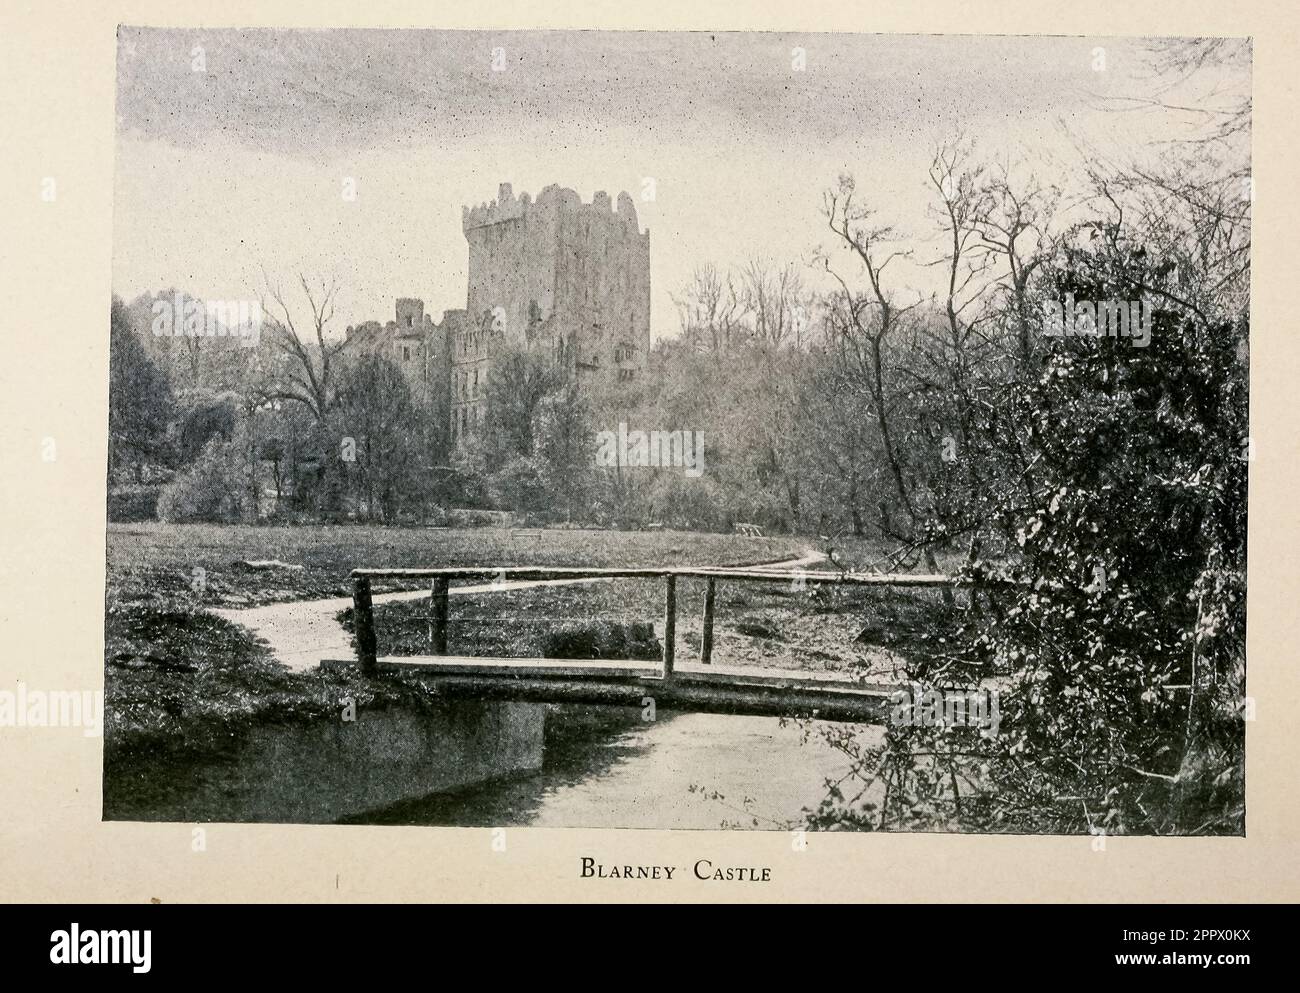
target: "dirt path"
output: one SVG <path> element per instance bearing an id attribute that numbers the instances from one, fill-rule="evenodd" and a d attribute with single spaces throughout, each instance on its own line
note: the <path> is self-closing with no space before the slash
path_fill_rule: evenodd
<path id="1" fill-rule="evenodd" d="M 276 658 L 292 671 L 313 670 L 324 657 L 349 657 L 352 652 L 349 634 L 337 623 L 336 614 L 352 605 L 352 598 L 340 597 L 317 600 L 272 604 L 249 608 L 211 610 L 213 614 L 246 628 L 267 642 Z M 487 594 L 530 588 L 610 582 L 609 578 L 512 581 L 452 587 L 449 595 Z M 825 556 L 819 552 L 809 551 L 801 557 L 780 562 L 752 566 L 759 570 L 779 570 L 803 568 L 824 560 Z M 430 595 L 425 589 L 373 595 L 374 604 L 426 598 Z"/>

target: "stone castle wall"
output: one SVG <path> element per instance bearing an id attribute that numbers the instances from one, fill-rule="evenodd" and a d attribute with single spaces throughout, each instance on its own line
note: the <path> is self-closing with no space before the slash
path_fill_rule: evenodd
<path id="1" fill-rule="evenodd" d="M 356 329 L 369 347 L 382 348 L 441 409 L 449 411 L 451 438 L 457 445 L 477 433 L 486 420 L 486 395 L 493 355 L 499 348 L 532 345 L 565 360 L 572 374 L 584 379 L 630 380 L 644 365 L 650 349 L 649 231 L 641 232 L 634 203 L 628 193 L 620 193 L 615 207 L 606 193 L 598 191 L 589 205 L 573 190 L 551 184 L 533 200 L 527 193 L 515 198 L 510 184 L 500 184 L 497 200 L 462 209 L 462 229 L 468 244 L 467 309 L 446 312 L 440 325 L 433 322 L 420 299 L 402 298 L 396 302 L 396 320 L 381 328 L 374 322 Z"/>

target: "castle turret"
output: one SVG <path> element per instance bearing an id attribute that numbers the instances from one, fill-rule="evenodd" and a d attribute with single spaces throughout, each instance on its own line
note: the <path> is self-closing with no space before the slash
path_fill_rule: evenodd
<path id="1" fill-rule="evenodd" d="M 424 303 L 422 299 L 414 298 L 397 298 L 396 303 L 396 322 L 399 328 L 420 328 L 424 323 Z"/>

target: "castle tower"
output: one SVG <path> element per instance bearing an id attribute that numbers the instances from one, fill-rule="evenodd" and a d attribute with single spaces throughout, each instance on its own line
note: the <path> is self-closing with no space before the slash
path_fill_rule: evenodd
<path id="1" fill-rule="evenodd" d="M 462 226 L 469 250 L 466 325 L 460 341 L 451 342 L 453 438 L 464 439 L 485 417 L 482 400 L 494 348 L 531 346 L 548 350 L 581 379 L 631 380 L 644 365 L 650 348 L 649 320 L 650 302 L 649 231 L 640 231 L 633 199 L 626 193 L 619 194 L 615 210 L 607 193 L 597 191 L 591 204 L 584 204 L 576 192 L 553 184 L 543 189 L 534 202 L 526 192 L 516 199 L 510 184 L 502 183 L 494 202 L 462 210 Z"/>

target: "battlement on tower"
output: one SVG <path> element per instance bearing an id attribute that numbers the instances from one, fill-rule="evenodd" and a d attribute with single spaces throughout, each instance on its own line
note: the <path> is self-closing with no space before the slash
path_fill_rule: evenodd
<path id="1" fill-rule="evenodd" d="M 462 206 L 462 230 L 466 234 L 473 230 L 523 218 L 532 212 L 556 212 L 577 213 L 583 211 L 620 221 L 635 234 L 648 236 L 648 231 L 641 233 L 633 199 L 627 192 L 618 194 L 616 210 L 605 190 L 596 192 L 590 204 L 583 203 L 577 191 L 554 184 L 548 185 L 538 195 L 535 202 L 526 191 L 516 198 L 510 183 L 501 183 L 499 187 L 498 197 L 490 203 L 485 202 L 476 207 Z"/>

